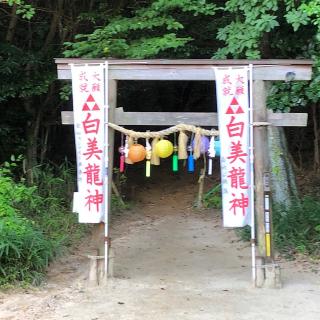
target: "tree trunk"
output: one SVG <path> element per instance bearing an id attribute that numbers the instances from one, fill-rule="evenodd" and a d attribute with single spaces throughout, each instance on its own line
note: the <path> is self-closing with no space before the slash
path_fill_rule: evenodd
<path id="1" fill-rule="evenodd" d="M 36 117 L 31 121 L 28 123 L 27 130 L 27 141 L 26 164 L 26 170 L 27 184 L 29 185 L 33 185 L 34 181 L 33 176 L 33 169 L 38 163 L 38 139 L 42 115 L 41 110 L 38 110 Z"/>
<path id="2" fill-rule="evenodd" d="M 312 104 L 312 120 L 313 124 L 314 142 L 314 161 L 313 168 L 315 172 L 319 172 L 320 166 L 320 160 L 319 141 L 319 132 L 318 123 L 317 110 L 317 106 L 316 104 Z"/>
<path id="3" fill-rule="evenodd" d="M 43 46 L 42 49 L 45 53 L 48 50 L 50 45 L 51 45 L 57 31 L 58 31 L 61 18 L 63 14 L 63 8 L 64 0 L 59 0 L 54 3 L 54 8 L 51 8 L 54 10 L 50 26 L 49 31 L 46 38 Z"/>
<path id="4" fill-rule="evenodd" d="M 43 128 L 43 135 L 41 140 L 40 153 L 40 164 L 43 164 L 47 154 L 48 148 L 48 141 L 50 129 L 50 126 L 48 125 Z"/>
<path id="5" fill-rule="evenodd" d="M 273 127 L 269 126 L 268 131 L 269 159 L 270 160 L 271 172 L 272 194 L 273 202 L 276 204 L 283 204 L 286 206 L 290 206 L 293 199 L 298 199 L 298 192 L 295 179 L 295 175 L 291 161 L 291 158 L 289 154 L 286 137 L 284 131 L 283 127 Z"/>
<path id="6" fill-rule="evenodd" d="M 11 44 L 13 41 L 15 33 L 17 23 L 18 19 L 16 12 L 17 10 L 17 4 L 14 4 L 12 8 L 10 21 L 9 24 L 6 36 L 6 41 Z"/>

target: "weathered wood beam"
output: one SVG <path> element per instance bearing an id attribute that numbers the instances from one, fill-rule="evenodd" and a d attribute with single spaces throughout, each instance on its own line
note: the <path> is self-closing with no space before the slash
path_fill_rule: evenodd
<path id="1" fill-rule="evenodd" d="M 267 121 L 271 123 L 272 126 L 287 127 L 303 127 L 307 126 L 308 117 L 308 113 L 276 113 L 268 112 L 267 118 L 268 120 Z"/>
<path id="2" fill-rule="evenodd" d="M 55 58 L 55 63 L 58 65 L 66 65 L 80 63 L 84 64 L 87 63 L 103 63 L 108 60 L 109 65 L 153 65 L 224 65 L 228 66 L 253 64 L 254 65 L 312 65 L 313 61 L 309 59 L 227 59 L 223 60 L 209 59 L 115 59 L 111 58 L 107 59 L 100 58 L 96 59 L 86 58 Z"/>
<path id="3" fill-rule="evenodd" d="M 215 81 L 214 69 L 213 71 L 214 66 L 209 65 L 205 66 L 204 65 L 194 66 L 176 66 L 172 65 L 168 66 L 156 66 L 134 65 L 126 65 L 122 66 L 116 65 L 109 65 L 109 78 L 117 80 L 164 80 L 187 81 Z M 253 71 L 253 80 L 268 80 L 272 81 L 277 80 L 285 81 L 288 73 L 294 73 L 295 75 L 294 80 L 311 80 L 311 66 L 272 65 L 260 66 L 255 67 Z M 71 79 L 71 73 L 70 69 L 58 69 L 58 79 Z"/>
<path id="4" fill-rule="evenodd" d="M 294 80 L 310 80 L 311 76 L 313 60 L 292 60 L 278 59 L 256 60 L 224 60 L 202 59 L 168 60 L 155 59 L 153 60 L 138 60 L 96 59 L 71 59 L 57 58 L 55 61 L 57 65 L 58 75 L 58 79 L 71 79 L 70 64 L 77 64 L 104 63 L 108 60 L 109 68 L 109 79 L 122 80 L 204 80 L 211 81 L 215 79 L 213 68 L 215 67 L 242 66 L 252 64 L 254 65 L 253 76 L 253 80 L 286 80 L 286 76 L 289 71 L 295 74 Z"/>
<path id="5" fill-rule="evenodd" d="M 122 108 L 115 108 L 114 124 L 123 125 L 166 126 L 175 125 L 179 123 L 191 124 L 201 126 L 218 126 L 218 120 L 217 113 L 169 112 L 124 112 Z M 290 126 L 295 126 L 302 127 L 307 125 L 308 114 L 304 113 L 273 113 L 269 112 L 267 121 L 274 126 L 281 126 L 285 127 Z M 73 111 L 63 111 L 61 114 L 62 124 L 73 124 Z"/>

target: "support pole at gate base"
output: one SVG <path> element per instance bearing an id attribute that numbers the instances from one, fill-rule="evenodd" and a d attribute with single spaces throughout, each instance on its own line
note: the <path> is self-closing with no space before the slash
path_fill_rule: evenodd
<path id="1" fill-rule="evenodd" d="M 112 188 L 113 174 L 114 152 L 114 144 L 115 130 L 109 127 L 108 131 L 109 147 L 109 153 L 108 160 L 109 158 L 108 169 L 108 225 L 109 227 L 111 212 L 111 206 Z M 108 100 L 109 110 L 109 121 L 114 123 L 115 111 L 117 104 L 117 80 L 110 80 L 109 78 L 108 82 L 109 96 L 108 95 L 109 102 Z M 111 244 L 110 235 L 109 236 L 109 247 L 107 259 L 108 267 L 108 273 L 105 277 L 112 277 L 113 273 L 114 252 Z M 109 235 L 109 230 L 108 233 Z"/>
<path id="2" fill-rule="evenodd" d="M 96 229 L 96 238 L 98 242 L 98 252 L 99 256 L 104 256 L 104 259 L 97 259 L 97 267 L 98 271 L 97 282 L 99 284 L 104 284 L 109 276 L 112 276 L 113 272 L 113 261 L 114 255 L 113 251 L 111 247 L 111 240 L 109 232 L 109 225 L 111 210 L 112 179 L 113 171 L 114 137 L 114 130 L 108 126 L 107 141 L 107 150 L 108 154 L 107 159 L 108 159 L 107 168 L 107 178 L 106 176 L 107 183 L 106 187 L 107 203 L 105 222 L 100 224 L 100 227 Z M 114 116 L 117 100 L 117 80 L 108 80 L 108 93 L 107 97 L 108 101 L 108 121 L 114 121 Z"/>
<path id="3" fill-rule="evenodd" d="M 100 244 L 104 247 L 104 254 L 105 258 L 103 262 L 104 262 L 104 272 L 103 276 L 105 282 L 109 276 L 112 276 L 113 272 L 113 267 L 114 253 L 111 246 L 111 238 L 109 232 L 109 227 L 111 211 L 111 200 L 112 190 L 113 172 L 114 150 L 114 129 L 108 127 L 108 157 L 107 180 L 107 193 L 108 197 L 107 202 L 107 216 L 105 219 L 104 242 Z M 108 121 L 112 122 L 114 119 L 115 110 L 117 103 L 117 80 L 108 80 L 108 108 L 109 106 L 108 115 Z"/>
<path id="4" fill-rule="evenodd" d="M 254 126 L 254 147 L 255 187 L 255 209 L 257 232 L 258 255 L 257 260 L 257 272 L 256 287 L 269 287 L 276 288 L 280 286 L 280 275 L 279 268 L 274 262 L 271 234 L 272 217 L 271 214 L 271 205 L 269 189 L 269 184 L 266 185 L 269 170 L 268 151 L 268 144 L 266 143 L 268 138 L 267 126 Z M 255 80 L 253 84 L 254 99 L 254 122 L 267 123 L 268 118 L 266 104 L 267 90 L 265 81 Z"/>

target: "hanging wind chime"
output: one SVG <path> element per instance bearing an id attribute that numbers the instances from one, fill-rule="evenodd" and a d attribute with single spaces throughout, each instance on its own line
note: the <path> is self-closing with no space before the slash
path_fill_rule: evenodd
<path id="1" fill-rule="evenodd" d="M 172 164 L 172 168 L 173 172 L 177 172 L 178 170 L 178 148 L 176 140 L 176 133 L 174 133 L 174 140 L 173 151 Z"/>
<path id="2" fill-rule="evenodd" d="M 146 138 L 146 177 L 150 177 L 151 173 L 151 154 L 152 156 L 150 141 L 149 143 L 149 138 Z"/>
<path id="3" fill-rule="evenodd" d="M 172 172 L 179 172 L 179 160 L 187 160 L 187 171 L 191 173 L 195 171 L 195 160 L 199 159 L 201 155 L 208 155 L 208 175 L 212 175 L 213 171 L 213 158 L 220 155 L 220 141 L 215 138 L 217 132 L 213 130 L 210 131 L 199 128 L 193 127 L 191 137 L 186 134 L 184 128 L 190 129 L 184 125 L 179 131 L 179 135 L 177 140 L 177 131 L 169 132 L 173 134 L 173 143 L 164 137 L 169 133 L 165 129 L 163 137 L 160 130 L 156 135 L 149 134 L 150 130 L 145 134 L 141 132 L 134 133 L 129 130 L 124 131 L 125 133 L 121 133 L 121 144 L 118 150 L 120 154 L 119 170 L 122 174 L 125 170 L 125 164 L 133 164 L 145 160 L 145 177 L 151 177 L 151 165 L 160 165 L 160 159 L 164 159 L 172 156 Z M 138 143 L 138 138 L 145 138 L 145 146 Z"/>
<path id="4" fill-rule="evenodd" d="M 192 143 L 193 139 L 191 139 L 191 141 L 188 147 L 188 153 L 189 151 L 188 160 L 188 172 L 194 172 L 195 167 L 194 165 L 194 161 L 193 150 Z M 195 134 L 192 134 L 192 138 L 194 135 Z"/>
<path id="5" fill-rule="evenodd" d="M 126 148 L 125 150 L 124 139 L 124 135 L 125 134 L 121 133 L 121 146 L 119 147 L 120 159 L 119 169 L 120 173 L 123 173 L 125 168 L 125 152 Z"/>

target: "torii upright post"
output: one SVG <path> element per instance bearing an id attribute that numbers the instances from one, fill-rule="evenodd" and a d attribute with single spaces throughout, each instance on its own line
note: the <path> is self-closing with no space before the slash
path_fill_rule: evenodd
<path id="1" fill-rule="evenodd" d="M 271 210 L 269 198 L 266 199 L 265 194 L 270 190 L 266 190 L 266 178 L 269 174 L 268 145 L 265 141 L 268 141 L 268 133 L 267 128 L 268 122 L 268 115 L 266 105 L 266 99 L 267 93 L 265 81 L 255 80 L 253 83 L 253 90 L 254 94 L 253 98 L 254 114 L 254 121 L 257 125 L 254 128 L 254 156 L 255 178 L 255 213 L 257 229 L 257 241 L 258 247 L 256 287 L 280 287 L 280 280 L 279 267 L 274 264 L 273 250 L 272 245 L 270 228 L 272 224 Z"/>

